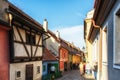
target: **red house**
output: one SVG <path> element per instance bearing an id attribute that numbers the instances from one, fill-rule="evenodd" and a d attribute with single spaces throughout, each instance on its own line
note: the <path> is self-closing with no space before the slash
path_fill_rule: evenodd
<path id="1" fill-rule="evenodd" d="M 5 22 L 1 20 L 0 21 L 0 80 L 9 80 L 9 32 L 10 28 L 8 24 Z"/>
<path id="2" fill-rule="evenodd" d="M 60 67 L 59 65 L 60 71 L 67 71 L 68 69 L 68 54 L 69 52 L 67 47 L 68 47 L 66 42 L 65 41 L 61 39 L 61 45 L 59 49 L 59 63 Z"/>

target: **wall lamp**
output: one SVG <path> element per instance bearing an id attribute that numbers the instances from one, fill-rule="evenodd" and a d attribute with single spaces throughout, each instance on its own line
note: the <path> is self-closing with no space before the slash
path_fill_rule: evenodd
<path id="1" fill-rule="evenodd" d="M 7 14 L 8 12 L 8 17 L 9 25 L 12 26 L 12 21 L 13 17 L 10 10 L 8 9 L 6 9 Z"/>

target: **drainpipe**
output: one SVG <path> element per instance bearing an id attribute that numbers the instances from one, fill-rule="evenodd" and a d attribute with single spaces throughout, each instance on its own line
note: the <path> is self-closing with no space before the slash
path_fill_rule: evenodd
<path id="1" fill-rule="evenodd" d="M 98 54 L 99 52 L 98 57 L 98 69 L 97 80 L 101 80 L 102 74 L 102 28 L 98 25 L 96 25 L 94 20 L 92 18 L 91 20 L 92 22 L 94 27 L 97 28 L 101 29 L 100 30 L 100 34 L 99 45 L 99 51 Z"/>

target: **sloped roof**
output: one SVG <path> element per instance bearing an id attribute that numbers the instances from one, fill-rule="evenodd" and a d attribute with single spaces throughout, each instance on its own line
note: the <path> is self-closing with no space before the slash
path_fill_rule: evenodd
<path id="1" fill-rule="evenodd" d="M 51 31 L 49 29 L 48 32 L 57 42 L 60 42 L 60 38 L 56 38 L 58 37 L 55 35 L 56 34 Z"/>
<path id="2" fill-rule="evenodd" d="M 46 48 L 44 48 L 43 53 L 43 61 L 57 61 L 57 58 L 53 55 L 51 51 Z"/>
<path id="3" fill-rule="evenodd" d="M 41 24 L 32 18 L 27 14 L 17 7 L 10 2 L 8 0 L 9 8 L 8 7 L 7 12 L 11 13 L 15 20 L 18 20 L 25 24 L 30 25 L 28 26 L 38 31 L 39 33 L 39 31 L 43 33 L 45 32 Z"/>

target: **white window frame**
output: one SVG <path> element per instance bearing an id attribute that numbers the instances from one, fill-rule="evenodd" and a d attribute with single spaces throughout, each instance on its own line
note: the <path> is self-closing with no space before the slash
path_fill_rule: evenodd
<path id="1" fill-rule="evenodd" d="M 105 56 L 108 58 L 108 21 L 105 25 L 104 27 L 103 25 L 102 34 L 102 49 L 103 47 L 104 48 L 103 44 L 104 46 L 103 40 L 104 36 L 103 38 L 103 34 L 105 31 L 105 29 L 107 29 L 106 36 L 107 41 L 106 46 L 107 51 L 106 49 L 106 56 L 104 53 L 103 48 L 102 51 L 102 57 L 106 57 Z M 102 64 L 104 65 L 108 65 L 108 60 L 105 60 L 105 62 L 102 58 Z"/>
<path id="2" fill-rule="evenodd" d="M 115 41 L 115 33 L 116 35 L 115 31 L 116 25 L 115 21 L 116 17 L 115 19 L 117 11 L 120 9 L 120 5 L 118 5 L 114 12 L 113 16 L 114 18 L 113 17 L 114 21 L 114 28 L 113 26 L 114 30 L 113 36 L 114 34 L 113 41 L 113 68 L 115 68 L 120 69 L 120 66 L 119 65 L 115 65 L 115 52 L 116 54 L 115 47 L 116 49 L 115 43 L 116 39 Z"/>
<path id="3" fill-rule="evenodd" d="M 98 54 L 99 56 L 98 52 L 99 46 L 98 47 L 99 43 L 100 42 L 98 42 L 100 34 L 98 34 L 95 39 L 93 43 L 93 48 L 92 46 L 93 50 L 93 53 L 91 54 L 95 56 L 91 57 L 94 58 L 92 60 L 93 62 L 98 61 Z"/>

